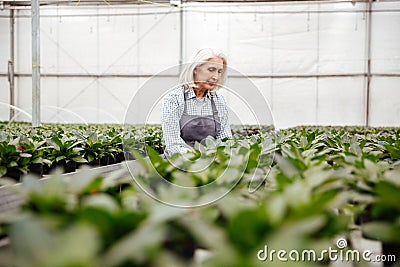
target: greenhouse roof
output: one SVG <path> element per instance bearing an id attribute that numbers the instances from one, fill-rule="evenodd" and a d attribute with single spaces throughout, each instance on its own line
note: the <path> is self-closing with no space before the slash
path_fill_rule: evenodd
<path id="1" fill-rule="evenodd" d="M 40 6 L 53 5 L 130 5 L 151 4 L 172 5 L 176 5 L 180 3 L 198 2 L 205 3 L 205 2 L 212 3 L 237 3 L 266 2 L 317 2 L 315 1 L 324 2 L 332 2 L 331 0 L 229 0 L 227 1 L 213 0 L 156 0 L 49 0 L 45 1 L 40 1 Z M 5 6 L 15 7 L 22 6 L 30 6 L 32 1 L 20 0 L 10 0 L 8 1 L 2 1 L 2 5 Z M 368 0 L 353 0 L 352 2 L 368 2 Z M 332 1 L 335 2 L 341 2 L 341 0 L 337 1 Z M 349 2 L 351 1 L 343 1 L 345 2 Z"/>

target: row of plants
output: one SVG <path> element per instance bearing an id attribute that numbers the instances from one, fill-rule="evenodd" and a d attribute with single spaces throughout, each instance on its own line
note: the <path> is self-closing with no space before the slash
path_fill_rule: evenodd
<path id="1" fill-rule="evenodd" d="M 86 164 L 94 166 L 102 166 L 121 162 L 126 159 L 131 159 L 130 153 L 125 153 L 123 146 L 123 139 L 129 139 L 135 145 L 138 150 L 143 150 L 144 143 L 152 146 L 159 150 L 162 150 L 162 138 L 160 126 L 152 126 L 144 127 L 134 126 L 130 127 L 121 125 L 71 125 L 67 124 L 63 125 L 47 124 L 33 129 L 29 124 L 23 123 L 13 123 L 11 126 L 3 122 L 0 126 L 0 176 L 12 177 L 18 180 L 21 175 L 30 172 L 40 175 L 47 174 L 53 169 L 60 167 L 66 172 L 72 172 L 82 164 Z"/>
<path id="2" fill-rule="evenodd" d="M 123 179 L 115 173 L 100 177 L 81 172 L 74 177 L 58 177 L 42 181 L 32 176 L 25 176 L 19 193 L 26 199 L 21 209 L 1 217 L 2 232 L 11 239 L 11 249 L 1 251 L 0 259 L 12 266 L 250 266 L 327 266 L 334 260 L 322 251 L 331 248 L 345 252 L 356 248 L 350 237 L 354 230 L 361 230 L 365 237 L 383 242 L 383 255 L 392 256 L 385 262 L 385 266 L 399 266 L 400 228 L 400 128 L 330 127 L 299 127 L 285 130 L 262 132 L 229 140 L 207 140 L 206 146 L 197 145 L 195 150 L 184 155 L 176 154 L 168 160 L 162 158 L 156 149 L 146 146 L 147 158 L 132 144 L 132 153 L 137 159 Z M 272 250 L 297 251 L 283 261 L 266 252 Z M 304 250 L 316 252 L 304 261 L 298 258 Z M 335 244 L 338 237 L 344 238 L 348 245 L 340 248 Z M 360 257 L 359 267 L 366 264 Z M 181 188 L 193 188 L 186 191 Z"/>
<path id="3" fill-rule="evenodd" d="M 6 122 L 0 122 L 0 175 L 19 179 L 21 175 L 30 172 L 40 175 L 47 174 L 53 169 L 60 167 L 66 172 L 72 172 L 82 164 L 87 164 L 93 166 L 103 166 L 121 162 L 126 159 L 132 159 L 132 155 L 123 148 L 125 144 L 145 155 L 145 144 L 152 147 L 159 153 L 163 153 L 162 129 L 160 125 L 133 126 L 127 125 L 104 125 L 46 124 L 33 129 L 29 123 L 17 122 L 10 124 Z M 234 126 L 232 132 L 237 137 L 242 137 L 269 130 L 271 127 L 256 127 L 248 125 L 245 126 Z"/>

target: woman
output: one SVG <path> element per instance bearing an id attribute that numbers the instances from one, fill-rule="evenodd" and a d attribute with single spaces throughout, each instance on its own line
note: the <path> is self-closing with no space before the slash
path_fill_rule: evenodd
<path id="1" fill-rule="evenodd" d="M 223 96 L 217 90 L 222 87 L 226 79 L 227 61 L 225 55 L 210 48 L 206 48 L 199 51 L 192 60 L 190 64 L 185 65 L 185 69 L 182 71 L 179 82 L 181 84 L 164 97 L 162 105 L 161 120 L 165 145 L 165 156 L 168 157 L 175 153 L 183 153 L 189 151 L 194 145 L 196 141 L 204 144 L 205 137 L 210 136 L 218 139 L 227 138 L 232 138 L 228 117 L 228 110 Z"/>

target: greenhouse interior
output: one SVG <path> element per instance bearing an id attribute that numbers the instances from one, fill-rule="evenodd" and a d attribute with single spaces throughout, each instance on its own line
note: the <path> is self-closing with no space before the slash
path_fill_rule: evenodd
<path id="1" fill-rule="evenodd" d="M 400 267 L 400 0 L 236 0 L 230 1 L 198 0 L 0 0 L 0 267 L 222 267 L 295 266 L 360 267 Z"/>

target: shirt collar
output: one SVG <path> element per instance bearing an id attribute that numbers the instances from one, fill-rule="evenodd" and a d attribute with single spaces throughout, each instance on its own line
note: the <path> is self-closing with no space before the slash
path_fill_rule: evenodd
<path id="1" fill-rule="evenodd" d="M 188 92 L 187 99 L 197 98 L 196 97 L 196 96 L 193 88 L 190 88 Z M 205 95 L 207 98 L 210 98 L 210 94 L 208 90 Z"/>

